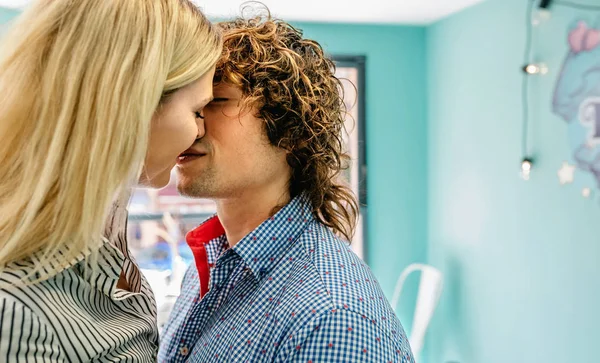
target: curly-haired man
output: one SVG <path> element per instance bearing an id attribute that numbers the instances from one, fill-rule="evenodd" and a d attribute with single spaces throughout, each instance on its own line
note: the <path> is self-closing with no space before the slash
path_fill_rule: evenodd
<path id="1" fill-rule="evenodd" d="M 338 79 L 334 75 L 334 65 L 317 42 L 303 38 L 301 32 L 285 22 L 265 16 L 220 23 L 224 37 L 224 51 L 215 75 L 214 99 L 204 110 L 205 134 L 180 159 L 178 166 L 178 189 L 183 195 L 214 199 L 217 205 L 217 215 L 189 233 L 187 239 L 196 259 L 183 280 L 182 291 L 163 334 L 159 360 L 173 362 L 414 362 L 402 327 L 369 269 L 350 249 L 346 241 L 351 240 L 359 208 L 355 196 L 338 178 L 347 158 L 343 151 L 342 138 L 345 112 Z"/>

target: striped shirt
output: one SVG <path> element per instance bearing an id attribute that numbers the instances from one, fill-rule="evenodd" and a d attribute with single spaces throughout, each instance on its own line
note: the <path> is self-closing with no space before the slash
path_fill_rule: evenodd
<path id="1" fill-rule="evenodd" d="M 228 248 L 226 236 L 217 217 L 212 218 L 187 235 L 187 239 L 196 260 L 186 274 L 180 296 L 162 335 L 159 362 L 217 363 L 222 362 L 332 362 L 415 363 L 403 328 L 384 296 L 381 288 L 369 269 L 351 250 L 349 246 L 334 235 L 331 230 L 313 218 L 307 200 L 297 197 L 275 215 L 246 236 L 232 248 Z"/>
<path id="2" fill-rule="evenodd" d="M 127 247 L 126 234 L 127 211 L 123 202 L 114 207 L 106 238 L 99 251 L 96 265 L 92 266 L 90 253 L 83 253 L 74 259 L 64 268 L 47 279 L 33 285 L 13 287 L 0 290 L 0 362 L 155 362 L 158 348 L 158 336 L 155 301 L 149 285 L 136 265 Z M 20 263 L 13 263 L 0 273 L 0 282 L 5 283 L 16 282 L 28 274 L 34 266 L 32 261 Z M 122 271 L 130 287 L 130 292 L 116 287 Z M 55 258 L 54 265 L 59 261 Z"/>

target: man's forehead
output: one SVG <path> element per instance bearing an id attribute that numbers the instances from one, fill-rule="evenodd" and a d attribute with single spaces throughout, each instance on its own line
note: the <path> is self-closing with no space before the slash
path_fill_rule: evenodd
<path id="1" fill-rule="evenodd" d="M 242 92 L 241 88 L 237 86 L 230 83 L 221 81 L 222 82 L 214 83 L 213 86 L 213 91 L 223 91 L 238 92 Z"/>

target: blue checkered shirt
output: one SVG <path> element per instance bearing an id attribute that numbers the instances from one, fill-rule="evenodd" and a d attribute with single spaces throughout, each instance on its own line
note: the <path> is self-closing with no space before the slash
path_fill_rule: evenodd
<path id="1" fill-rule="evenodd" d="M 297 197 L 275 215 L 246 236 L 232 248 L 227 248 L 227 242 L 224 234 L 205 243 L 207 261 L 209 268 L 208 292 L 202 297 L 201 277 L 197 265 L 192 264 L 187 272 L 182 285 L 182 293 L 162 334 L 159 362 L 375 362 L 391 362 L 414 363 L 405 332 L 369 268 L 353 253 L 348 245 L 333 234 L 331 230 L 313 218 L 308 205 L 302 197 Z M 210 220 L 194 231 L 200 231 Z"/>

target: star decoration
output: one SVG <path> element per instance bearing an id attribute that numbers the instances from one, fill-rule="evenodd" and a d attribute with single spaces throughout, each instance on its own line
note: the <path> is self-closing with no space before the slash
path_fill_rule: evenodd
<path id="1" fill-rule="evenodd" d="M 587 187 L 582 189 L 582 196 L 585 198 L 590 198 L 591 194 L 591 189 Z"/>
<path id="2" fill-rule="evenodd" d="M 560 184 L 563 185 L 571 183 L 574 181 L 574 174 L 577 166 L 571 165 L 567 162 L 563 162 L 562 166 L 559 170 L 557 174 L 559 178 Z"/>

